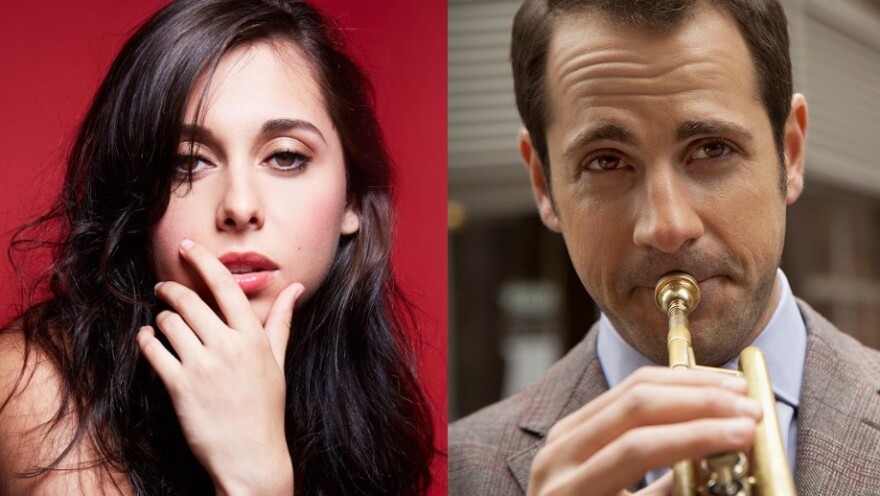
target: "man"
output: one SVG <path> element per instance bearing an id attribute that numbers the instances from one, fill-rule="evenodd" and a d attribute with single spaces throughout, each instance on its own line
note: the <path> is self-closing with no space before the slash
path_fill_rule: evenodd
<path id="1" fill-rule="evenodd" d="M 746 396 L 744 381 L 714 373 L 666 369 L 666 318 L 655 306 L 652 292 L 658 279 L 671 271 L 686 271 L 698 280 L 703 300 L 690 318 L 697 364 L 733 367 L 741 349 L 753 343 L 767 353 L 783 436 L 799 494 L 880 494 L 880 355 L 845 336 L 793 295 L 779 266 L 784 240 L 786 208 L 802 194 L 807 108 L 803 95 L 793 95 L 785 16 L 776 0 L 526 0 L 515 18 L 511 52 L 518 108 L 525 128 L 520 135 L 520 151 L 531 178 L 535 200 L 545 226 L 562 234 L 579 278 L 604 315 L 587 336 L 536 385 L 450 426 L 450 494 L 566 494 L 617 495 L 644 485 L 643 494 L 666 494 L 672 489 L 671 475 L 664 468 L 679 460 L 751 447 L 762 408 Z"/>

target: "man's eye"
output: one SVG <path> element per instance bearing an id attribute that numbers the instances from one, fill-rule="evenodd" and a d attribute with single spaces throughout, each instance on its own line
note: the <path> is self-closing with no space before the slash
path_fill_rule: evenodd
<path id="1" fill-rule="evenodd" d="M 584 169 L 592 171 L 608 171 L 617 169 L 621 167 L 621 158 L 617 156 L 608 154 L 594 156 L 593 158 L 585 163 Z"/>
<path id="2" fill-rule="evenodd" d="M 716 141 L 712 142 L 708 142 L 701 145 L 697 148 L 693 156 L 693 159 L 715 159 L 723 157 L 730 154 L 733 150 L 731 146 L 721 141 Z"/>
<path id="3" fill-rule="evenodd" d="M 305 166 L 309 162 L 309 157 L 297 152 L 289 151 L 281 151 L 273 154 L 266 162 L 271 168 L 283 171 L 290 171 L 299 169 Z"/>

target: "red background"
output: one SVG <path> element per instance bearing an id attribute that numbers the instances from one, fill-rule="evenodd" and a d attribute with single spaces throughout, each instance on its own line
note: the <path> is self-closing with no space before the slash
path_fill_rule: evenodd
<path id="1" fill-rule="evenodd" d="M 377 3 L 352 0 L 312 0 L 344 29 L 350 52 L 369 73 L 377 91 L 379 117 L 398 167 L 398 221 L 394 263 L 404 287 L 423 311 L 421 373 L 434 408 L 438 444 L 445 453 L 446 439 L 447 254 L 446 249 L 446 0 L 385 0 Z M 0 247 L 5 252 L 12 229 L 44 210 L 60 185 L 65 153 L 87 106 L 118 49 L 133 31 L 163 4 L 164 0 L 141 0 L 137 2 L 94 0 L 73 3 L 62 0 L 19 2 L 1 0 L 0 5 L 0 209 Z M 17 281 L 6 258 L 0 265 L 0 317 L 5 322 L 18 308 Z M 445 495 L 447 490 L 445 457 L 435 462 L 435 481 L 431 495 Z"/>

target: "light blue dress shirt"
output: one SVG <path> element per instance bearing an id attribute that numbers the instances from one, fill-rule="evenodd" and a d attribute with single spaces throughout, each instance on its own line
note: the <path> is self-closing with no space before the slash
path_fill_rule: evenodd
<path id="1" fill-rule="evenodd" d="M 784 442 L 792 469 L 795 465 L 797 424 L 797 416 L 806 350 L 807 333 L 805 325 L 786 277 L 780 268 L 777 272 L 777 279 L 780 284 L 780 299 L 772 317 L 764 329 L 752 344 L 762 350 L 766 356 L 775 395 L 778 415 Z M 631 373 L 643 366 L 656 365 L 637 351 L 622 339 L 604 313 L 600 319 L 597 340 L 597 352 L 604 375 L 610 387 L 615 387 Z M 668 471 L 670 467 L 660 467 L 649 472 L 646 476 L 646 482 L 650 484 Z M 737 369 L 737 358 L 725 364 L 724 368 Z"/>

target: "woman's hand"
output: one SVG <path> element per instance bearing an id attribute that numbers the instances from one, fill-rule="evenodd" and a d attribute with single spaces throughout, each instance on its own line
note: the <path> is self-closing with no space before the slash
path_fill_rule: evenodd
<path id="1" fill-rule="evenodd" d="M 174 282 L 160 282 L 155 289 L 157 296 L 169 304 L 174 311 L 162 311 L 155 321 L 177 354 L 179 360 L 157 339 L 151 326 L 143 327 L 138 335 L 138 345 L 168 390 L 185 437 L 194 454 L 213 478 L 218 494 L 293 494 L 293 471 L 285 436 L 285 381 L 283 368 L 294 304 L 304 287 L 300 284 L 292 284 L 280 293 L 273 304 L 264 328 L 254 313 L 248 300 L 228 269 L 202 246 L 186 240 L 180 246 L 181 257 L 194 267 L 209 288 L 225 321 L 219 316 L 193 290 Z"/>

